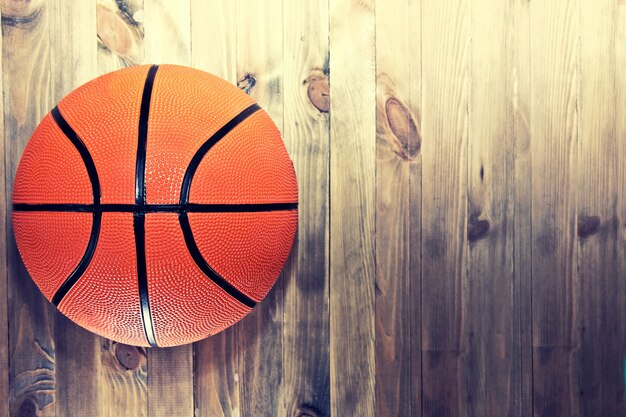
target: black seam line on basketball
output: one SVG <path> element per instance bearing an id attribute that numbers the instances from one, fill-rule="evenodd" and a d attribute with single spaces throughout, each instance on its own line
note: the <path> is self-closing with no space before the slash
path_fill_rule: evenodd
<path id="1" fill-rule="evenodd" d="M 145 213 L 134 213 L 133 223 L 134 227 L 137 261 L 137 270 L 141 309 L 142 321 L 146 338 L 151 347 L 157 347 L 148 295 L 147 280 L 145 244 Z"/>
<path id="2" fill-rule="evenodd" d="M 145 184 L 145 173 L 146 153 L 148 129 L 148 124 L 150 109 L 151 99 L 155 76 L 158 69 L 158 65 L 152 65 L 149 70 L 145 81 L 141 103 L 138 130 L 138 142 L 136 164 L 136 195 L 135 193 L 136 204 L 145 204 L 146 195 Z"/>
<path id="3" fill-rule="evenodd" d="M 138 141 L 136 161 L 135 201 L 137 206 L 145 206 L 146 198 L 145 176 L 146 154 L 149 116 L 152 92 L 155 77 L 158 69 L 158 65 L 152 65 L 149 70 L 145 82 L 141 102 L 138 129 Z M 134 230 L 136 247 L 138 286 L 142 322 L 146 338 L 150 346 L 157 347 L 149 301 L 145 247 L 145 213 L 134 212 Z"/>
<path id="4" fill-rule="evenodd" d="M 214 270 L 206 261 L 202 255 L 194 239 L 189 220 L 186 212 L 179 213 L 179 220 L 187 248 L 195 263 L 206 276 L 213 282 L 221 288 L 232 297 L 249 308 L 252 308 L 258 303 L 236 288 Z"/>
<path id="5" fill-rule="evenodd" d="M 94 162 L 86 146 L 82 140 L 60 113 L 58 106 L 52 109 L 51 114 L 55 122 L 64 134 L 72 143 L 78 151 L 86 168 L 92 187 L 93 198 L 94 204 L 99 204 L 101 195 L 99 177 Z"/>
<path id="6" fill-rule="evenodd" d="M 102 213 L 93 213 L 93 221 L 90 236 L 86 250 L 76 267 L 55 293 L 52 298 L 52 303 L 57 306 L 81 277 L 92 260 L 97 245 L 101 224 Z"/>
<path id="7" fill-rule="evenodd" d="M 100 184 L 96 167 L 92 157 L 83 141 L 64 118 L 57 106 L 52 109 L 51 114 L 54 121 L 64 134 L 78 151 L 86 168 L 92 188 L 93 199 L 94 205 L 99 205 L 100 201 Z M 81 259 L 72 272 L 61 285 L 54 294 L 51 301 L 57 307 L 63 299 L 81 277 L 89 265 L 93 257 L 98 242 L 101 224 L 101 213 L 97 212 L 93 212 L 92 225 L 89 240 L 85 251 Z"/>
<path id="8" fill-rule="evenodd" d="M 237 126 L 261 108 L 255 103 L 248 107 L 242 111 L 228 122 L 216 132 L 197 150 L 187 168 L 184 177 L 181 190 L 180 205 L 188 204 L 191 185 L 194 175 L 202 159 L 211 148 Z"/>
<path id="9" fill-rule="evenodd" d="M 292 203 L 233 204 L 212 204 L 190 203 L 185 205 L 173 204 L 148 204 L 144 205 L 126 204 L 101 204 L 97 205 L 89 204 L 35 204 L 17 203 L 13 204 L 13 211 L 63 212 L 84 212 L 88 213 L 97 212 L 115 212 L 146 213 L 169 212 L 175 213 L 182 212 L 213 213 L 234 213 L 257 212 L 290 211 L 298 209 L 298 202 Z"/>

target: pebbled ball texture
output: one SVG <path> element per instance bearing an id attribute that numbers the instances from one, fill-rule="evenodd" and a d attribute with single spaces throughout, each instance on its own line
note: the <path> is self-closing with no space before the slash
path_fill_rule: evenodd
<path id="1" fill-rule="evenodd" d="M 297 186 L 294 168 L 276 127 L 264 110 L 257 110 L 234 127 L 205 154 L 198 164 L 189 189 L 189 204 L 206 208 L 196 211 L 179 206 L 183 180 L 194 155 L 207 140 L 255 102 L 227 81 L 195 69 L 163 64 L 156 68 L 148 107 L 142 110 L 150 66 L 136 66 L 104 75 L 76 89 L 59 103 L 58 111 L 80 139 L 92 160 L 100 186 L 100 203 L 94 198 L 91 179 L 84 157 L 50 113 L 45 116 L 26 147 L 17 170 L 13 191 L 13 229 L 19 251 L 31 277 L 48 300 L 57 302 L 59 310 L 76 323 L 93 332 L 124 344 L 150 346 L 150 325 L 154 336 L 152 345 L 173 346 L 201 340 L 230 326 L 248 314 L 252 308 L 231 293 L 237 291 L 252 304 L 262 300 L 275 282 L 291 250 L 297 226 Z M 140 115 L 148 110 L 143 191 L 137 186 Z M 198 256 L 228 284 L 220 284 L 202 271 Z M 180 216 L 186 216 L 197 254 L 195 259 Z M 100 215 L 100 228 L 93 252 L 89 249 L 96 217 Z M 84 267 L 71 286 L 67 284 L 69 276 Z M 146 205 L 136 205 L 136 197 L 142 191 Z M 55 297 L 67 289 L 62 298 Z"/>

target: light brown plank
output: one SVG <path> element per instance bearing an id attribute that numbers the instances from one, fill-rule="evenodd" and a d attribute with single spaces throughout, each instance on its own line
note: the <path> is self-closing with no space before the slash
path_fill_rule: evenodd
<path id="1" fill-rule="evenodd" d="M 519 355 L 519 312 L 515 303 L 514 250 L 514 159 L 513 123 L 509 84 L 508 62 L 510 58 L 507 48 L 510 12 L 506 2 L 494 0 L 474 0 L 471 5 L 471 38 L 469 122 L 468 220 L 467 232 L 469 244 L 468 257 L 467 324 L 469 335 L 467 362 L 468 416 L 520 416 L 521 373 Z"/>
<path id="2" fill-rule="evenodd" d="M 282 356 L 277 353 L 282 351 L 283 295 L 283 278 L 282 274 L 263 302 L 259 303 L 249 316 L 237 324 L 238 351 L 239 355 L 240 411 L 242 415 L 269 416 L 279 415 L 280 404 L 278 394 L 282 388 L 283 363 Z M 283 0 L 238 0 L 236 23 L 237 49 L 237 77 L 240 87 L 250 94 L 270 116 L 280 131 L 283 132 L 283 78 L 282 74 L 283 54 L 282 18 L 283 14 Z"/>
<path id="3" fill-rule="evenodd" d="M 520 410 L 522 416 L 532 416 L 532 340 L 531 267 L 530 263 L 531 251 L 531 195 L 530 102 L 530 22 L 530 3 L 525 0 L 514 0 L 510 6 L 511 11 L 508 48 L 510 52 L 508 89 L 511 97 L 514 144 L 514 186 L 513 194 L 514 214 L 512 219 L 514 231 L 514 269 L 515 273 L 514 302 L 514 313 L 518 320 L 517 326 L 514 324 L 515 334 L 519 334 L 519 350 L 513 355 L 519 355 L 521 375 Z"/>
<path id="4" fill-rule="evenodd" d="M 329 319 L 328 256 L 328 162 L 329 140 L 328 91 L 328 2 L 291 2 L 284 2 L 283 21 L 284 51 L 283 75 L 284 83 L 284 125 L 283 136 L 288 150 L 293 160 L 299 185 L 299 227 L 292 253 L 284 271 L 283 386 L 281 393 L 281 416 L 296 416 L 299 412 L 322 416 L 330 415 Z"/>
<path id="5" fill-rule="evenodd" d="M 218 334 L 194 344 L 194 396 L 197 415 L 232 417 L 241 415 L 239 390 L 240 384 L 237 339 L 237 326 L 233 326 Z M 236 45 L 236 33 L 233 29 L 236 21 L 236 2 L 228 0 L 209 2 L 202 0 L 191 0 L 191 22 L 192 62 L 193 66 L 221 77 L 236 85 L 237 80 Z M 210 19 L 213 24 L 206 24 Z"/>
<path id="6" fill-rule="evenodd" d="M 440 2 L 424 2 L 422 6 L 422 56 L 427 58 L 422 61 L 423 108 L 422 119 L 422 273 L 422 378 L 423 412 L 425 416 L 438 415 L 463 415 L 467 413 L 467 398 L 466 394 L 468 337 L 467 332 L 467 189 L 468 95 L 469 91 L 470 15 L 469 2 L 464 0 L 451 0 Z"/>
<path id="7" fill-rule="evenodd" d="M 376 108 L 375 51 L 375 6 L 373 1 L 343 0 L 330 0 L 330 46 L 332 57 L 330 63 L 331 82 L 330 195 L 330 335 L 331 416 L 375 416 L 375 326 L 374 321 L 375 251 L 374 230 L 375 226 Z"/>
<path id="8" fill-rule="evenodd" d="M 420 290 L 421 274 L 420 258 L 421 230 L 421 140 L 419 112 L 421 105 L 421 40 L 421 1 L 395 0 L 391 2 L 378 1 L 376 10 L 377 126 L 376 183 L 376 405 L 377 415 L 421 416 Z"/>
<path id="9" fill-rule="evenodd" d="M 530 2 L 531 100 L 531 114 L 532 248 L 533 376 L 533 402 L 535 415 L 542 415 L 575 417 L 579 415 L 577 361 L 579 339 L 577 325 L 577 293 L 579 285 L 575 268 L 576 262 L 576 194 L 575 183 L 569 180 L 575 177 L 576 145 L 578 126 L 578 73 L 577 69 L 578 55 L 579 17 L 576 3 L 564 0 L 541 4 Z"/>
<path id="10" fill-rule="evenodd" d="M 615 38 L 614 45 L 616 53 L 615 58 L 615 106 L 617 151 L 615 164 L 617 168 L 616 179 L 616 185 L 617 195 L 616 208 L 618 219 L 617 249 L 616 256 L 618 264 L 616 268 L 618 277 L 626 277 L 626 141 L 620 139 L 626 137 L 626 73 L 620 69 L 626 65 L 626 50 L 623 46 L 626 42 L 626 0 L 619 0 L 615 6 Z M 623 357 L 621 366 L 614 364 L 615 368 L 623 370 L 622 383 L 617 386 L 616 391 L 622 400 L 621 411 L 625 415 L 624 407 L 626 407 L 626 353 L 626 348 L 622 348 Z M 625 280 L 618 280 L 618 287 L 613 289 L 618 298 L 615 308 L 622 312 L 626 311 L 626 297 L 619 297 L 619 294 L 626 294 L 626 284 Z M 616 335 L 623 342 L 626 338 L 626 323 L 623 319 L 612 323 Z M 623 318 L 623 314 L 619 317 Z"/>
<path id="11" fill-rule="evenodd" d="M 49 36 L 48 28 L 49 10 L 46 3 L 42 1 L 29 2 L 5 1 L 2 5 L 4 100 L 4 136 L 6 156 L 6 205 L 10 207 L 13 180 L 19 160 L 24 147 L 38 123 L 50 109 Z M 8 318 L 10 339 L 9 354 L 9 369 L 10 383 L 9 412 L 11 416 L 29 413 L 47 417 L 55 415 L 54 308 L 42 295 L 26 271 L 17 251 L 10 224 L 10 208 L 7 214 L 7 263 L 9 295 Z"/>
<path id="12" fill-rule="evenodd" d="M 151 0 L 144 2 L 144 31 L 145 35 L 144 42 L 145 54 L 144 63 L 156 64 L 167 63 L 171 64 L 190 65 L 191 59 L 190 0 Z"/>
<path id="13" fill-rule="evenodd" d="M 104 417 L 125 416 L 148 416 L 147 385 L 147 363 L 145 350 L 119 344 L 103 338 L 100 347 L 100 360 L 101 364 L 100 383 L 102 409 Z M 140 62 L 143 57 L 143 26 L 132 17 L 143 17 L 143 0 L 128 0 L 119 3 L 113 0 L 97 0 L 96 15 L 98 43 L 97 52 L 98 73 L 100 75 Z"/>
<path id="14" fill-rule="evenodd" d="M 69 0 L 62 0 L 49 3 L 50 74 L 53 81 L 51 85 L 51 102 L 56 103 L 73 90 L 97 75 L 96 22 L 96 2 L 76 2 Z M 57 310 L 55 316 L 56 376 L 56 416 L 76 416 L 101 415 L 103 405 L 100 399 L 100 382 L 101 364 L 99 355 L 101 338 L 80 327 L 66 318 Z"/>
<path id="15" fill-rule="evenodd" d="M 191 22 L 192 66 L 204 70 L 221 77 L 235 84 L 237 79 L 237 40 L 236 33 L 233 29 L 236 21 L 236 8 L 237 4 L 235 1 L 223 0 L 208 1 L 202 0 L 191 0 Z M 208 20 L 212 24 L 207 24 Z"/>
<path id="16" fill-rule="evenodd" d="M 422 1 L 409 0 L 408 18 L 411 23 L 409 27 L 410 48 L 411 52 L 409 61 L 411 76 L 409 87 L 409 107 L 413 113 L 420 139 L 420 153 L 411 164 L 409 182 L 410 227 L 409 236 L 411 249 L 410 256 L 411 273 L 409 286 L 411 303 L 410 317 L 411 351 L 410 359 L 411 365 L 411 412 L 413 417 L 422 417 L 422 406 L 423 402 L 422 393 L 422 321 L 421 316 L 422 302 L 422 230 L 421 223 L 423 214 L 422 205 L 422 155 L 421 151 L 422 137 L 422 108 L 423 104 L 422 63 L 422 35 Z"/>
<path id="17" fill-rule="evenodd" d="M 190 416 L 194 414 L 193 385 L 193 354 L 192 345 L 187 345 L 164 349 L 159 348 L 147 349 L 148 382 L 147 389 L 148 416 L 157 417 L 163 416 L 178 417 Z M 144 59 L 146 63 L 163 63 L 183 65 L 191 65 L 190 0 L 159 0 L 155 1 L 144 2 L 144 10 L 145 20 L 143 24 L 145 34 L 144 41 L 145 54 Z"/>
<path id="18" fill-rule="evenodd" d="M 0 379 L 0 415 L 9 416 L 9 393 L 10 389 L 9 372 L 9 337 L 8 314 L 8 299 L 9 295 L 8 291 L 7 254 L 8 245 L 7 224 L 7 208 L 8 202 L 6 197 L 0 199 L 0 324 L 0 369 L 2 372 Z M 0 138 L 0 155 L 2 155 L 2 160 L 0 163 L 0 195 L 6 196 L 6 186 L 8 173 L 6 167 L 10 165 L 6 158 L 7 155 L 4 137 L 4 102 L 0 100 Z M 0 91 L 4 92 L 3 80 L 0 79 Z M 2 54 L 0 54 L 0 68 L 3 68 L 2 63 Z M 0 34 L 0 46 L 2 43 L 1 32 Z"/>
<path id="19" fill-rule="evenodd" d="M 109 0 L 97 0 L 97 12 L 98 60 L 99 73 L 103 74 L 131 65 L 141 63 L 144 55 L 143 38 L 143 22 L 145 15 L 143 8 L 143 0 L 127 0 L 123 1 Z"/>
<path id="20" fill-rule="evenodd" d="M 570 180 L 576 184 L 577 205 L 578 267 L 580 320 L 578 324 L 580 331 L 580 352 L 578 356 L 579 389 L 578 396 L 581 416 L 626 414 L 626 403 L 624 399 L 624 356 L 626 349 L 625 317 L 624 300 L 626 296 L 623 267 L 625 259 L 617 256 L 620 233 L 618 208 L 619 182 L 618 154 L 620 137 L 616 135 L 616 44 L 616 5 L 614 1 L 604 0 L 597 1 L 581 0 L 580 8 L 580 51 L 580 95 L 578 109 L 579 119 L 576 176 Z"/>
<path id="21" fill-rule="evenodd" d="M 101 394 L 103 417 L 147 417 L 147 376 L 146 353 L 144 348 L 138 348 L 114 342 L 103 338 L 101 348 L 102 379 Z"/>

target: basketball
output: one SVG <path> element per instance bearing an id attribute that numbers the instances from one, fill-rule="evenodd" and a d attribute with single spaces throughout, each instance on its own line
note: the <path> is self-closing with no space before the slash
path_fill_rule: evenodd
<path id="1" fill-rule="evenodd" d="M 134 66 L 96 78 L 70 93 L 41 121 L 24 150 L 14 179 L 12 224 L 18 249 L 28 272 L 44 296 L 72 321 L 95 333 L 118 342 L 138 346 L 166 347 L 194 342 L 219 332 L 243 318 L 264 298 L 274 284 L 290 252 L 297 227 L 298 189 L 293 165 L 276 126 L 252 98 L 225 80 L 195 69 L 172 65 Z"/>

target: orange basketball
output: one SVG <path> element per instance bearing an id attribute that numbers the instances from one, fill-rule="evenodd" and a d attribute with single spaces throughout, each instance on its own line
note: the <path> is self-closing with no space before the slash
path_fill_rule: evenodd
<path id="1" fill-rule="evenodd" d="M 17 171 L 13 192 L 13 227 L 17 245 L 26 268 L 45 297 L 74 322 L 95 333 L 126 344 L 149 346 L 171 346 L 189 343 L 217 333 L 241 319 L 268 294 L 289 254 L 297 226 L 297 185 L 293 166 L 276 126 L 252 98 L 224 80 L 198 70 L 179 66 L 134 66 L 99 77 L 70 93 L 42 120 L 25 149 Z"/>

